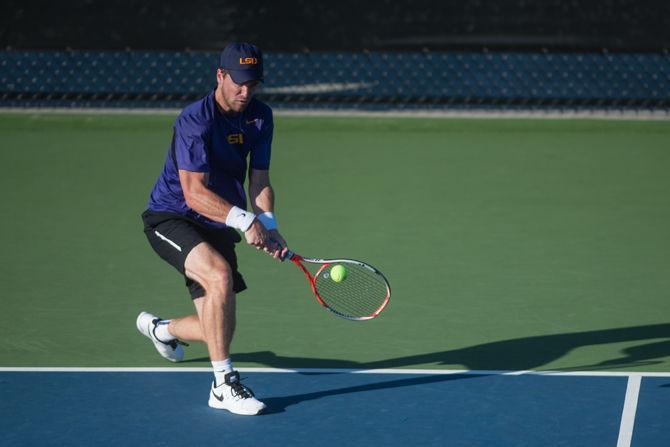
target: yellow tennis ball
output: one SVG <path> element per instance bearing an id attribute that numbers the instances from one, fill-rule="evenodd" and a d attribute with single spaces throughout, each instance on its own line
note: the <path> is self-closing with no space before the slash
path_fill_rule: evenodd
<path id="1" fill-rule="evenodd" d="M 347 276 L 347 271 L 345 267 L 341 265 L 337 265 L 333 267 L 332 267 L 330 271 L 330 275 L 333 281 L 337 283 L 339 283 L 345 280 Z"/>

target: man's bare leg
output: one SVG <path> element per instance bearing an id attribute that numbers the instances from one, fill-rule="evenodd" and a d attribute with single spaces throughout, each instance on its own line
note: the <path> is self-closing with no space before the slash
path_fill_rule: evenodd
<path id="1" fill-rule="evenodd" d="M 171 335 L 181 340 L 206 342 L 202 330 L 198 314 L 193 314 L 184 317 L 172 319 L 168 326 L 168 330 Z M 201 301 L 203 298 L 199 298 L 193 302 L 198 306 L 195 301 Z"/>
<path id="2" fill-rule="evenodd" d="M 191 315 L 175 321 L 175 335 L 180 334 L 192 338 L 203 338 L 207 345 L 215 378 L 210 394 L 208 406 L 219 409 L 225 409 L 237 414 L 254 415 L 260 413 L 266 405 L 256 399 L 250 389 L 240 383 L 239 374 L 233 369 L 230 357 L 230 347 L 235 329 L 236 296 L 233 290 L 232 270 L 227 261 L 207 243 L 203 242 L 192 249 L 185 261 L 185 271 L 187 276 L 202 285 L 205 290 L 204 296 L 194 300 L 198 317 Z"/>
<path id="3" fill-rule="evenodd" d="M 202 285 L 205 290 L 205 296 L 194 300 L 200 331 L 198 335 L 195 316 L 189 316 L 176 321 L 173 326 L 176 333 L 169 331 L 177 337 L 181 330 L 186 335 L 185 339 L 202 339 L 206 341 L 210 358 L 213 362 L 228 359 L 230 355 L 230 345 L 234 336 L 236 299 L 233 289 L 232 271 L 227 261 L 207 243 L 203 242 L 192 249 L 185 261 L 185 270 L 187 276 Z"/>

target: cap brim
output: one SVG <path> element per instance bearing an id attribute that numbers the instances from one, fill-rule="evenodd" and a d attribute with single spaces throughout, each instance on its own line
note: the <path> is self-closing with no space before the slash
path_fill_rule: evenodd
<path id="1" fill-rule="evenodd" d="M 233 81 L 237 84 L 243 84 L 250 81 L 258 81 L 263 82 L 263 77 L 261 73 L 258 73 L 252 70 L 228 70 L 228 74 L 229 73 Z"/>

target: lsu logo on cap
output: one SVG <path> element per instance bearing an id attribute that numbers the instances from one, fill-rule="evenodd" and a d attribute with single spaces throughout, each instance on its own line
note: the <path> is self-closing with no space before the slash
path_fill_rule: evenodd
<path id="1" fill-rule="evenodd" d="M 239 64 L 242 65 L 254 65 L 258 64 L 258 59 L 254 57 L 248 57 L 244 58 L 240 57 L 239 60 Z"/>

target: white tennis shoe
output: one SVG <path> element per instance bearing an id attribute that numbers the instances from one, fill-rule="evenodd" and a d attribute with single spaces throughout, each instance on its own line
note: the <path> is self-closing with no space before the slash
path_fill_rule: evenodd
<path id="1" fill-rule="evenodd" d="M 137 318 L 136 325 L 139 332 L 146 336 L 153 342 L 156 349 L 161 356 L 173 362 L 178 362 L 184 359 L 184 351 L 182 347 L 183 342 L 176 339 L 168 342 L 164 342 L 158 339 L 155 334 L 155 330 L 156 326 L 161 319 L 147 312 L 141 312 Z"/>
<path id="2" fill-rule="evenodd" d="M 218 386 L 214 383 L 212 383 L 209 400 L 209 406 L 218 409 L 224 409 L 236 414 L 243 415 L 256 415 L 262 412 L 267 406 L 255 398 L 253 392 L 247 387 L 241 384 L 238 371 L 234 371 L 225 375 L 225 383 Z"/>

